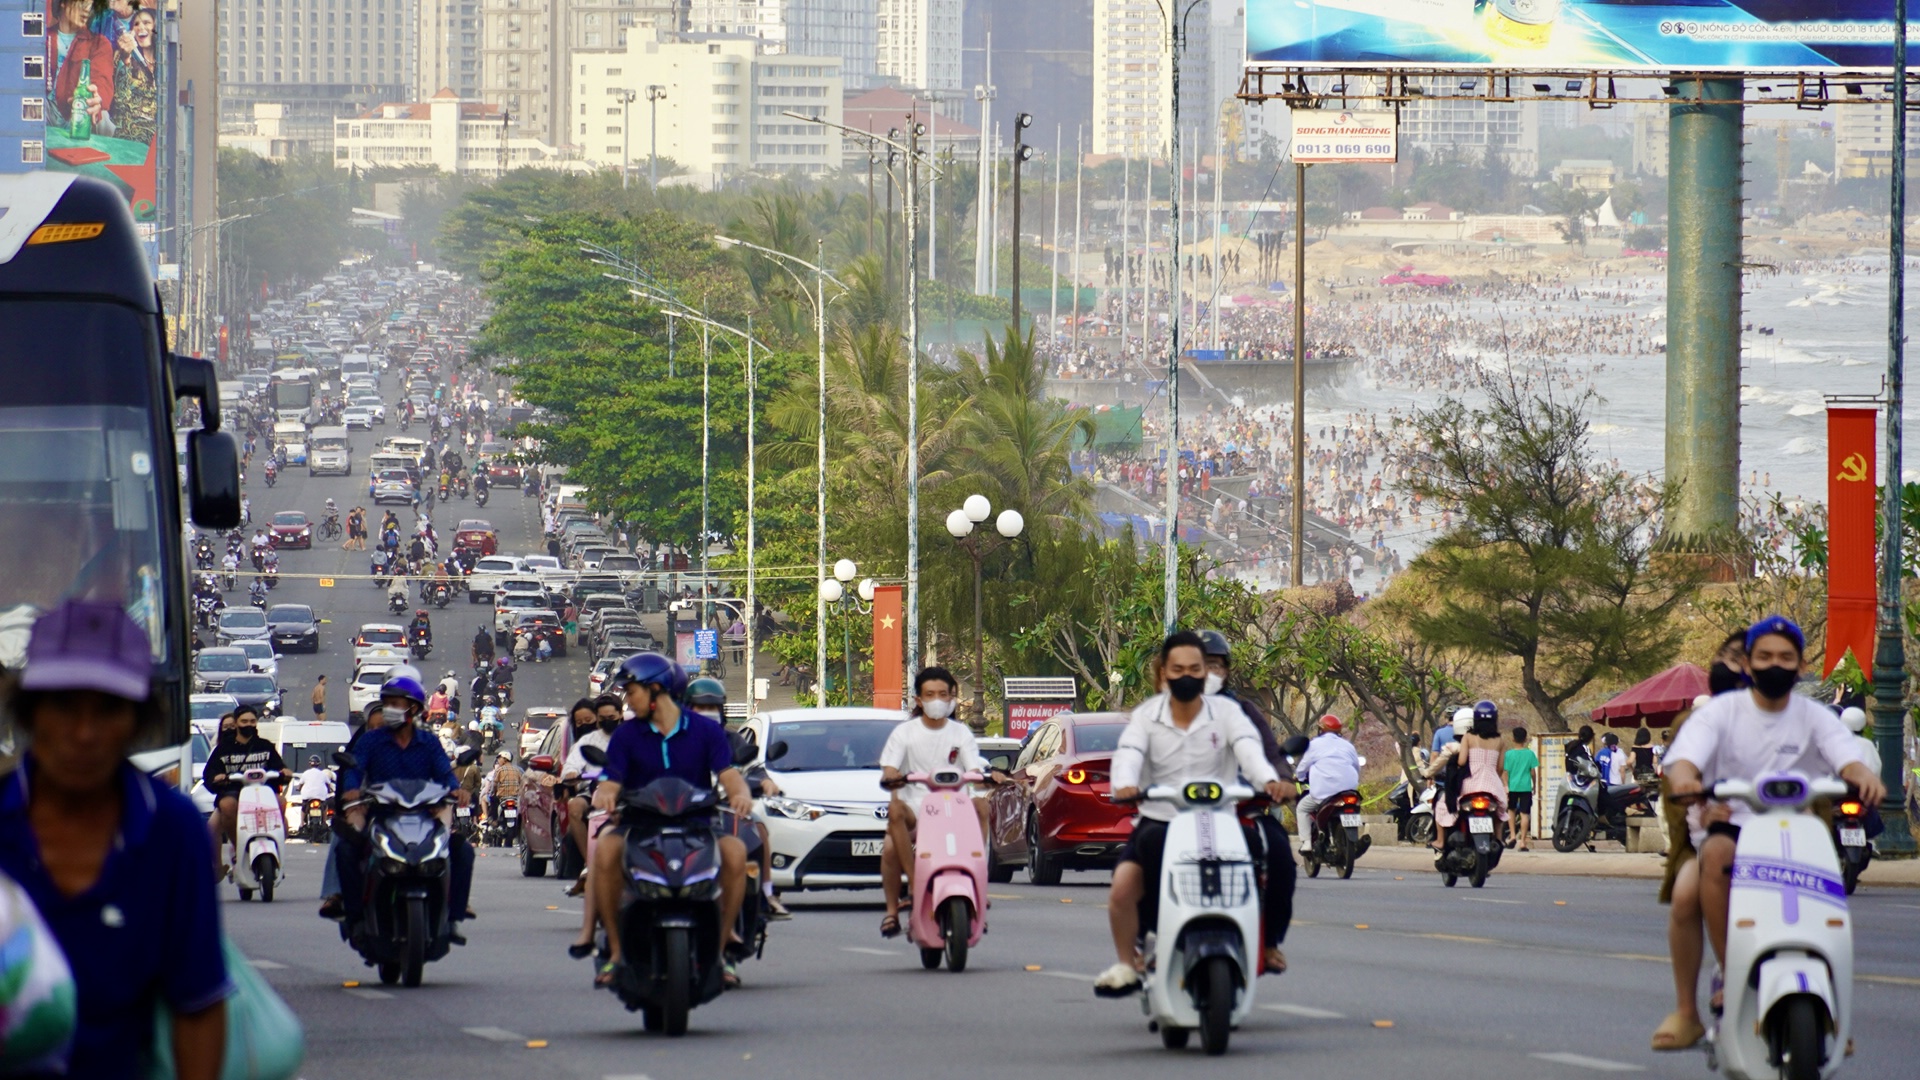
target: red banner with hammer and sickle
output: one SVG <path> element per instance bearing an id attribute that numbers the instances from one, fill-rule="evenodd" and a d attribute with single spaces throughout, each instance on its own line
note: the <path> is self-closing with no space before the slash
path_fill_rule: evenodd
<path id="1" fill-rule="evenodd" d="M 1828 609 L 1825 672 L 1829 676 L 1849 650 L 1863 671 L 1871 672 L 1876 634 L 1876 566 L 1875 543 L 1876 490 L 1876 408 L 1829 408 L 1828 527 Z"/>

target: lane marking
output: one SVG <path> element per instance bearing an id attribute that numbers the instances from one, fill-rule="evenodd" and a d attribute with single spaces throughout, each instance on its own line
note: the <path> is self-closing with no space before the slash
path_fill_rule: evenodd
<path id="1" fill-rule="evenodd" d="M 285 970 L 287 965 L 270 960 L 260 959 L 254 959 L 249 961 L 250 966 L 258 970 L 266 971 L 281 970 Z"/>
<path id="2" fill-rule="evenodd" d="M 1266 1010 L 1297 1016 L 1306 1019 L 1327 1020 L 1337 1020 L 1346 1019 L 1345 1014 L 1329 1010 L 1291 1004 L 1264 1004 L 1259 1007 Z"/>
<path id="3" fill-rule="evenodd" d="M 1920 978 L 1885 975 L 1855 974 L 1855 980 L 1890 985 L 1909 987 L 1920 987 Z"/>
<path id="4" fill-rule="evenodd" d="M 1640 1072 L 1646 1070 L 1641 1066 L 1569 1052 L 1558 1053 L 1535 1053 L 1528 1055 L 1534 1059 L 1602 1072 Z"/>
<path id="5" fill-rule="evenodd" d="M 1500 944 L 1497 940 L 1482 937 L 1433 932 L 1407 934 L 1408 936 L 1426 939 L 1459 943 L 1478 944 Z"/>
<path id="6" fill-rule="evenodd" d="M 393 998 L 393 994 L 386 991 L 369 988 L 352 988 L 342 991 L 348 995 L 365 1000 L 383 1000 Z"/>
<path id="7" fill-rule="evenodd" d="M 869 947 L 843 947 L 841 951 L 865 955 L 889 957 L 896 957 L 904 955 L 901 951 Z"/>
<path id="8" fill-rule="evenodd" d="M 602 1079 L 605 1080 L 652 1080 L 651 1077 L 645 1074 L 609 1074 Z"/>
<path id="9" fill-rule="evenodd" d="M 462 1028 L 463 1032 L 472 1036 L 494 1042 L 526 1042 L 525 1036 L 497 1027 L 486 1026 Z"/>
<path id="10" fill-rule="evenodd" d="M 1469 896 L 1459 898 L 1465 902 L 1473 902 L 1490 904 L 1524 906 L 1525 902 L 1516 900 L 1499 899 Z"/>
<path id="11" fill-rule="evenodd" d="M 1041 971 L 1032 973 L 1045 976 L 1081 982 L 1091 983 L 1096 981 L 1096 976 L 1064 971 Z"/>
<path id="12" fill-rule="evenodd" d="M 1603 954 L 1604 958 L 1623 960 L 1664 963 L 1668 963 L 1671 959 L 1666 956 L 1623 952 Z"/>

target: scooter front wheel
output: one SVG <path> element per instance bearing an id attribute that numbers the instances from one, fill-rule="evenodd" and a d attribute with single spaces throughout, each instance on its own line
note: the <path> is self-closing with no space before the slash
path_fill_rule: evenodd
<path id="1" fill-rule="evenodd" d="M 692 982 L 692 961 L 690 931 L 684 928 L 673 927 L 666 929 L 663 952 L 664 1000 L 662 1008 L 664 1033 L 670 1037 L 685 1036 L 691 1004 Z"/>
<path id="2" fill-rule="evenodd" d="M 1824 1041 L 1825 1025 L 1821 1008 L 1814 996 L 1802 994 L 1787 1000 L 1778 1012 L 1777 1044 L 1782 1048 L 1782 1080 L 1820 1080 L 1825 1052 Z"/>
<path id="3" fill-rule="evenodd" d="M 401 974 L 402 984 L 410 989 L 421 985 L 427 947 L 428 923 L 424 899 L 414 898 L 407 901 L 406 920 L 406 935 Z"/>
<path id="4" fill-rule="evenodd" d="M 1232 964 L 1226 957 L 1218 956 L 1208 959 L 1200 973 L 1198 983 L 1204 996 L 1198 1004 L 1202 1048 L 1208 1056 L 1219 1056 L 1225 1053 L 1230 1038 L 1232 1014 L 1236 993 Z"/>
<path id="5" fill-rule="evenodd" d="M 971 909 L 962 897 L 953 897 L 946 900 L 941 920 L 943 925 L 946 963 L 950 972 L 957 973 L 964 971 L 967 965 L 971 924 Z"/>
<path id="6" fill-rule="evenodd" d="M 263 903 L 271 903 L 274 898 L 274 885 L 277 874 L 277 868 L 273 856 L 265 852 L 255 857 L 252 864 L 252 872 L 259 885 L 260 898 Z"/>
<path id="7" fill-rule="evenodd" d="M 1555 850 L 1561 853 L 1570 853 L 1576 850 L 1586 842 L 1592 830 L 1593 825 L 1591 817 L 1582 811 L 1572 809 L 1562 810 L 1556 821 L 1552 843 Z"/>

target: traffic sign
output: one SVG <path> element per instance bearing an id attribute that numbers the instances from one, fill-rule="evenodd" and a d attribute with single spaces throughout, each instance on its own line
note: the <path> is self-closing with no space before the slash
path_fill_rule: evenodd
<path id="1" fill-rule="evenodd" d="M 701 629 L 694 632 L 694 654 L 697 659 L 704 660 L 718 659 L 720 654 L 719 645 L 719 631 L 714 629 Z"/>

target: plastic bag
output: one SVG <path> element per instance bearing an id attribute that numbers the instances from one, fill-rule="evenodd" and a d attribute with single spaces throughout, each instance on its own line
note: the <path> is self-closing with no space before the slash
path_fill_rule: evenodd
<path id="1" fill-rule="evenodd" d="M 222 1080 L 292 1080 L 304 1059 L 304 1032 L 297 1018 L 230 940 L 223 936 L 223 954 L 234 992 L 226 1001 L 226 1048 L 221 1074 Z M 147 1080 L 173 1080 L 177 1076 L 172 1055 L 172 1011 L 163 1004 L 157 1010 L 153 1059 Z"/>
<path id="2" fill-rule="evenodd" d="M 63 952 L 26 892 L 8 876 L 0 874 L 0 1076 L 64 1071 L 77 1023 L 75 987 Z"/>

